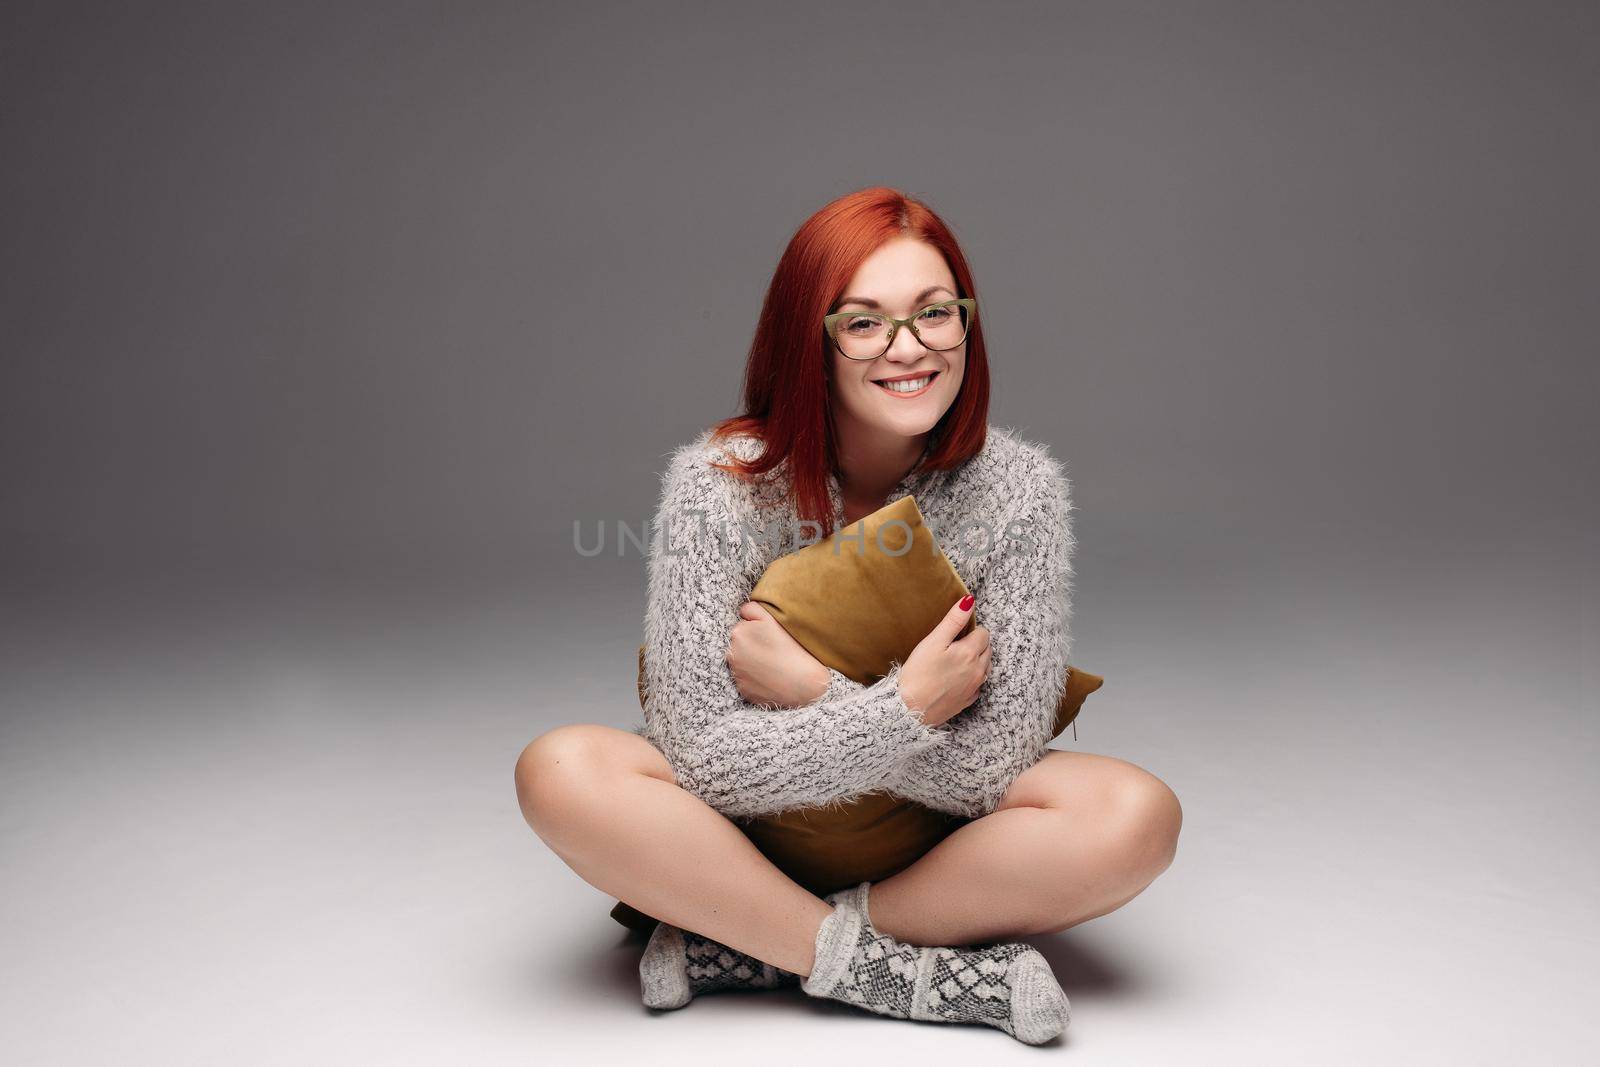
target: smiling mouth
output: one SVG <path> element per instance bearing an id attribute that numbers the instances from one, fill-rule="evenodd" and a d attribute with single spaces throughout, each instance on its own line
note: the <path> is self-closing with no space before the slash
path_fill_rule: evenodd
<path id="1" fill-rule="evenodd" d="M 877 381 L 873 383 L 883 391 L 898 398 L 909 398 L 919 396 L 928 390 L 941 372 L 934 371 L 917 378 L 890 382 L 884 381 Z"/>

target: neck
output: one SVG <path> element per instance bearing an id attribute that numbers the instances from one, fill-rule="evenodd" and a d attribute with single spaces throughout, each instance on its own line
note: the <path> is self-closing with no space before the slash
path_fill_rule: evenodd
<path id="1" fill-rule="evenodd" d="M 836 434 L 840 486 L 842 493 L 853 500 L 882 500 L 911 471 L 921 457 L 929 439 L 929 432 L 909 437 L 870 427 L 838 425 Z"/>

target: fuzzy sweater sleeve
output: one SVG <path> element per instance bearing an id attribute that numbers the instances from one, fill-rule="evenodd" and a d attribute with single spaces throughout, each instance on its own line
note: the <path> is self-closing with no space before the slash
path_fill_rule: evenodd
<path id="1" fill-rule="evenodd" d="M 1025 490 L 1006 522 L 1018 522 L 1028 537 L 1004 542 L 974 588 L 976 621 L 990 630 L 991 669 L 974 702 L 938 729 L 948 734 L 949 743 L 915 753 L 896 768 L 885 790 L 936 809 L 973 818 L 991 813 L 1014 781 L 1042 757 L 1052 737 L 1057 707 L 1065 689 L 1071 642 L 1070 622 L 1074 540 L 1070 483 L 1063 465 L 1040 446 L 1034 446 Z"/>
<path id="2" fill-rule="evenodd" d="M 888 775 L 907 758 L 948 742 L 946 732 L 929 726 L 904 702 L 899 690 L 899 664 L 874 685 L 862 687 L 832 670 L 828 689 L 812 703 L 792 709 L 745 702 L 725 659 L 731 631 L 758 577 L 738 534 L 741 523 L 756 521 L 746 492 L 733 475 L 711 467 L 704 434 L 675 453 L 664 477 L 647 567 L 645 727 L 638 732 L 658 748 L 671 764 L 680 786 L 728 817 L 755 816 L 849 800 L 878 790 Z"/>

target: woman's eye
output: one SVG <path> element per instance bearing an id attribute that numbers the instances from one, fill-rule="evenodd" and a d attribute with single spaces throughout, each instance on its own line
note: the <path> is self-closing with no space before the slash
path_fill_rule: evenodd
<path id="1" fill-rule="evenodd" d="M 940 321 L 949 314 L 949 309 L 940 307 L 941 308 L 934 308 L 926 309 L 921 317 L 925 320 L 935 322 Z"/>

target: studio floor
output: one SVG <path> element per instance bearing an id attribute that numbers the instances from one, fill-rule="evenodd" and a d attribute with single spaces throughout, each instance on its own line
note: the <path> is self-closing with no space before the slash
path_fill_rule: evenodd
<path id="1" fill-rule="evenodd" d="M 678 1063 L 1029 1062 L 1053 1055 L 1091 1064 L 1584 1063 L 1597 1050 L 1595 689 L 1562 613 L 1497 590 L 1389 598 L 1379 611 L 1359 590 L 1328 588 L 1314 617 L 1227 610 L 1230 591 L 1222 583 L 1158 605 L 1137 595 L 1094 612 L 1074 660 L 1109 679 L 1059 746 L 1118 755 L 1163 776 L 1184 802 L 1185 828 L 1173 868 L 1125 908 L 1060 935 L 1036 939 L 1073 1001 L 1074 1024 L 1058 1042 L 1033 1050 L 992 1029 L 899 1022 L 791 992 L 711 996 L 662 1015 L 641 1007 L 636 966 L 642 945 L 607 916 L 612 898 L 582 882 L 524 826 L 514 798 L 511 766 L 526 741 L 559 722 L 636 722 L 632 672 L 640 608 L 637 591 L 471 597 L 202 597 L 31 602 L 6 608 L 0 696 L 0 834 L 7 936 L 0 954 L 0 1043 L 9 1064 Z M 1501 623 L 1490 633 L 1478 608 L 1493 599 Z"/>

